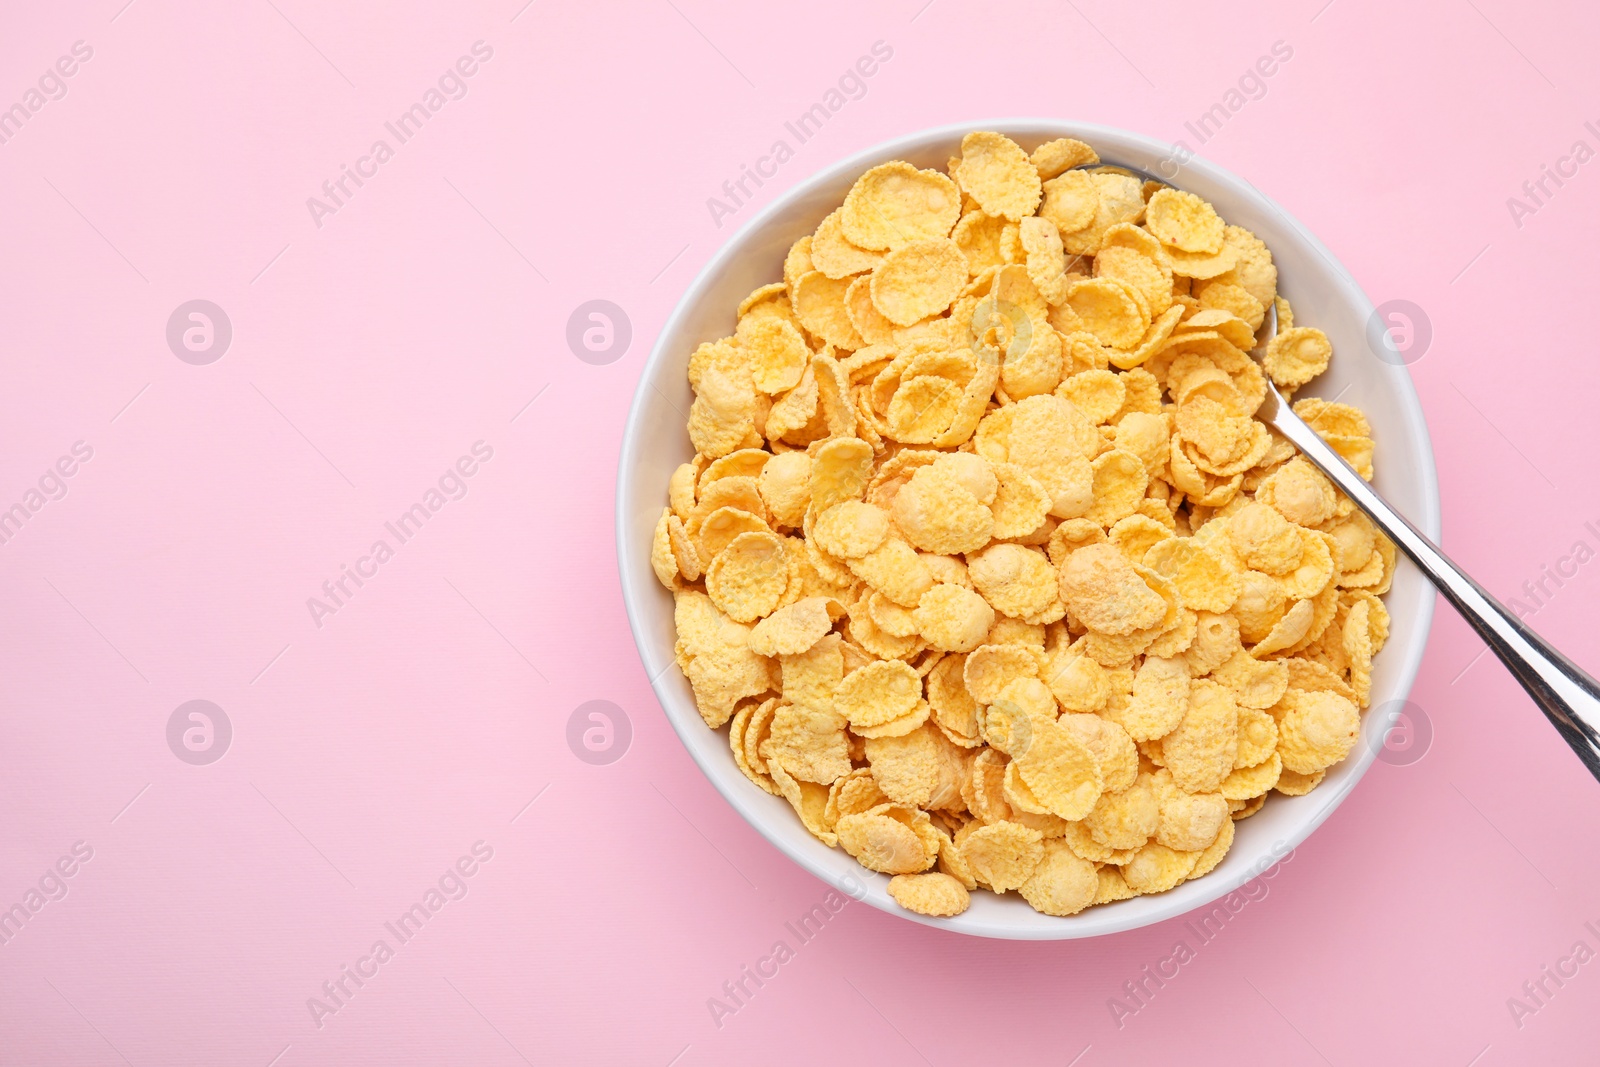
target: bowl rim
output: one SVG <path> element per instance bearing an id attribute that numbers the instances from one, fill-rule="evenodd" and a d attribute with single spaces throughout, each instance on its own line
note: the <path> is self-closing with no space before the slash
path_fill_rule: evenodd
<path id="1" fill-rule="evenodd" d="M 681 698 L 666 687 L 669 662 L 651 677 L 640 585 L 658 584 L 650 568 L 630 559 L 628 539 L 641 430 L 655 376 L 670 355 L 664 348 L 725 268 L 766 225 L 818 188 L 881 163 L 926 151 L 931 146 L 981 129 L 1015 137 L 1075 137 L 1098 147 L 1113 143 L 1154 160 L 1184 159 L 1178 170 L 1194 172 L 1283 219 L 1296 237 L 1324 260 L 1341 299 L 1370 320 L 1374 305 L 1343 264 L 1299 220 L 1248 181 L 1173 144 L 1115 127 L 1053 118 L 1015 117 L 957 122 L 919 130 L 868 146 L 795 182 L 726 237 L 689 284 L 656 335 L 632 396 L 619 454 L 614 519 L 619 580 L 634 646 L 664 713 L 701 772 L 742 818 L 795 864 L 833 887 L 901 919 L 951 932 L 1006 940 L 1061 940 L 1103 936 L 1153 925 L 1208 906 L 1250 881 L 1293 852 L 1342 804 L 1376 759 L 1378 749 L 1369 742 L 1358 743 L 1344 761 L 1353 768 L 1329 789 L 1321 806 L 1250 865 L 1225 876 L 1221 869 L 1186 885 L 1205 885 L 1213 892 L 1193 902 L 1175 890 L 1135 899 L 1153 902 L 1139 915 L 1118 920 L 1116 907 L 1097 907 L 1025 929 L 992 920 L 930 918 L 903 909 L 886 894 L 887 877 L 863 870 L 842 876 L 826 867 L 815 851 L 794 848 L 776 834 L 743 775 L 731 777 L 705 759 L 686 731 L 708 732 L 696 708 L 672 710 Z M 1406 516 L 1437 544 L 1441 512 L 1436 465 L 1426 418 L 1407 367 L 1399 366 L 1386 379 L 1402 416 L 1422 497 L 1420 513 Z M 1436 596 L 1421 596 L 1408 632 L 1393 637 L 1384 652 L 1400 660 L 1389 702 L 1406 700 L 1415 682 L 1431 629 Z M 1363 738 L 1373 714 L 1376 702 L 1363 713 Z M 1414 570 L 1402 553 L 1397 566 Z"/>

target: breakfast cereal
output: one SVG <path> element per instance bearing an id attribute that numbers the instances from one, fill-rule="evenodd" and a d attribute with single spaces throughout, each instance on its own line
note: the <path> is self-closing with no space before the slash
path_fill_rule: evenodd
<path id="1" fill-rule="evenodd" d="M 1028 148 L 999 133 L 976 131 L 943 171 L 896 161 L 872 167 L 786 256 L 781 276 L 740 303 L 732 332 L 687 354 L 694 397 L 685 428 L 696 455 L 673 474 L 650 548 L 651 569 L 676 598 L 677 662 L 710 729 L 726 728 L 734 761 L 753 786 L 785 800 L 812 835 L 889 878 L 888 895 L 909 911 L 938 918 L 962 914 L 977 889 L 1016 894 L 1041 913 L 1058 917 L 1169 889 L 1214 870 L 1233 844 L 1235 823 L 1258 812 L 1271 794 L 1309 794 L 1355 745 L 1390 622 L 1382 600 L 1395 571 L 1395 547 L 1256 413 L 1271 381 L 1289 397 L 1328 368 L 1333 346 L 1321 329 L 1295 322 L 1267 246 L 1198 196 L 1104 166 L 1091 146 L 1067 137 Z M 1367 418 L 1349 405 L 1303 396 L 1293 406 L 1363 477 L 1371 478 L 1375 444 Z M 1259 362 L 1250 355 L 1270 308 L 1279 327 Z"/>

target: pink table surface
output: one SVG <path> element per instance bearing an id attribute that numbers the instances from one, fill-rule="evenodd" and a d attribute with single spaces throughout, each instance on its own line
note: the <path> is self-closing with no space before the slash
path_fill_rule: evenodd
<path id="1" fill-rule="evenodd" d="M 1592 1061 L 1600 946 L 1599 790 L 1462 621 L 1441 608 L 1413 699 L 1433 733 L 1423 759 L 1386 761 L 1211 941 L 1177 922 L 1089 942 L 1018 944 L 956 938 L 850 903 L 804 943 L 787 927 L 827 892 L 739 820 L 688 759 L 653 698 L 623 617 L 611 538 L 614 467 L 629 399 L 655 332 L 700 264 L 761 204 L 817 168 L 885 138 L 930 125 L 1008 115 L 1070 116 L 1172 139 L 1251 179 L 1323 238 L 1377 301 L 1411 300 L 1431 322 L 1432 343 L 1412 367 L 1438 450 L 1447 549 L 1581 662 L 1600 667 L 1595 294 L 1600 128 L 1593 5 L 1474 0 L 1425 6 L 1356 0 L 1224 4 L 922 0 L 759 7 L 720 0 L 647 0 L 618 4 L 99 0 L 9 10 L 0 39 L 0 106 L 18 103 L 0 147 L 0 509 L 21 505 L 0 549 L 3 625 L 0 907 L 22 906 L 0 942 L 0 1063 L 217 1065 L 813 1062 L 1127 1064 L 1571 1063 Z M 579 360 L 565 338 L 575 308 L 601 298 L 624 310 L 632 342 L 607 363 Z M 803 145 L 785 130 L 878 43 L 891 53 Z M 795 154 L 718 228 L 706 202 L 780 138 Z M 566 739 L 574 709 L 596 699 L 621 708 L 607 764 L 582 761 Z M 167 343 L 167 320 L 191 299 L 222 308 L 233 336 L 194 353 Z M 168 721 L 189 700 L 213 702 L 212 734 L 169 745 Z M 724 990 L 782 939 L 794 958 L 736 1002 Z M 1123 989 L 1184 940 L 1194 958 L 1137 1001 Z M 433 88 L 437 109 L 403 141 L 387 128 Z M 402 541 L 386 527 L 420 501 L 429 518 Z M 1220 102 L 1225 117 L 1202 145 L 1188 127 Z M 1293 54 L 1258 83 L 1244 76 L 1275 47 Z M 334 200 L 322 192 L 347 166 L 367 172 Z M 415 903 L 432 917 L 394 929 Z"/>

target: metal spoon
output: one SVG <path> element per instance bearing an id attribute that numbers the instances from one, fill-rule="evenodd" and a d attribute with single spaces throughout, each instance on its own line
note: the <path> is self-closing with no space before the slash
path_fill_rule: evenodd
<path id="1" fill-rule="evenodd" d="M 1293 410 L 1269 379 L 1266 398 L 1255 416 L 1287 439 L 1385 533 L 1426 575 L 1512 673 L 1595 778 L 1600 778 L 1600 684 L 1521 622 L 1450 559 L 1380 495 Z M 1259 362 L 1277 331 L 1276 308 L 1269 305 L 1252 354 Z M 1125 171 L 1141 179 L 1171 184 L 1136 168 L 1111 163 L 1113 169 Z"/>

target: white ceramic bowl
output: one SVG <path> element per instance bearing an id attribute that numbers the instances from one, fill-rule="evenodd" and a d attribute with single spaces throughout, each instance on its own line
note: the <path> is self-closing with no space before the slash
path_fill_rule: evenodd
<path id="1" fill-rule="evenodd" d="M 780 280 L 786 251 L 837 206 L 860 173 L 895 158 L 942 170 L 967 131 L 998 130 L 1027 147 L 1066 135 L 1092 144 L 1105 160 L 1173 176 L 1173 183 L 1212 202 L 1225 219 L 1255 232 L 1272 249 L 1280 274 L 1280 290 L 1293 304 L 1297 323 L 1323 328 L 1336 349 L 1331 368 L 1305 394 L 1342 399 L 1367 413 L 1378 445 L 1376 486 L 1434 540 L 1440 527 L 1437 482 L 1424 416 L 1406 369 L 1378 359 L 1368 347 L 1367 325 L 1374 308 L 1358 285 L 1320 242 L 1247 182 L 1198 159 L 1174 169 L 1171 145 L 1116 129 L 1041 119 L 1015 119 L 931 129 L 875 146 L 805 179 L 753 218 L 706 264 L 660 332 L 637 387 L 620 452 L 615 527 L 623 597 L 643 663 L 671 723 L 702 770 L 733 807 L 772 843 L 812 874 L 893 915 L 962 933 L 1011 939 L 1058 939 L 1102 935 L 1152 924 L 1204 906 L 1237 888 L 1305 840 L 1359 781 L 1381 749 L 1384 705 L 1406 698 L 1421 660 L 1432 616 L 1435 593 L 1422 574 L 1403 560 L 1386 601 L 1392 619 L 1391 638 L 1377 659 L 1364 738 L 1314 792 L 1296 799 L 1273 794 L 1261 812 L 1241 823 L 1229 855 L 1212 873 L 1161 894 L 1100 906 L 1064 919 L 1037 914 L 1015 894 L 974 893 L 970 909 L 954 919 L 930 919 L 903 910 L 886 895 L 887 877 L 867 871 L 841 850 L 830 850 L 809 834 L 786 802 L 757 788 L 736 768 L 724 730 L 709 731 L 696 710 L 689 685 L 674 664 L 673 599 L 654 576 L 648 560 L 652 533 L 666 500 L 669 475 L 693 454 L 684 423 L 692 398 L 686 378 L 687 359 L 699 343 L 732 334 L 739 301 L 760 285 Z"/>

